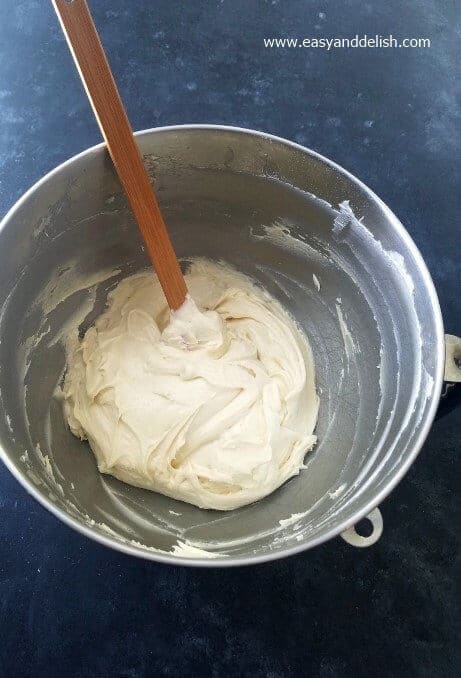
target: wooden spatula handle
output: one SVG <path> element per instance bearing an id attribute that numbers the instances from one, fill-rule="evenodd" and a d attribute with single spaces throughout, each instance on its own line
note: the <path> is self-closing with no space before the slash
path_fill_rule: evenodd
<path id="1" fill-rule="evenodd" d="M 156 199 L 148 177 L 128 119 L 87 4 L 85 0 L 52 0 L 73 56 L 119 177 L 130 203 L 170 307 L 176 310 L 184 302 L 187 291 L 186 285 Z"/>

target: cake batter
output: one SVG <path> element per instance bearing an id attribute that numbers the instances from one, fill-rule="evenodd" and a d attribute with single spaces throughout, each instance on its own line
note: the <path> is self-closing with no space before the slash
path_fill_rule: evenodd
<path id="1" fill-rule="evenodd" d="M 302 468 L 305 454 L 316 442 L 314 431 L 318 408 L 311 351 L 306 338 L 277 301 L 243 275 L 224 265 L 195 259 L 185 277 L 190 295 L 180 310 L 170 313 L 159 283 L 151 270 L 125 278 L 109 296 L 107 308 L 81 340 L 73 336 L 68 342 L 68 367 L 63 387 L 65 413 L 73 434 L 89 441 L 100 470 L 135 486 L 143 487 L 204 508 L 231 510 L 267 496 Z"/>

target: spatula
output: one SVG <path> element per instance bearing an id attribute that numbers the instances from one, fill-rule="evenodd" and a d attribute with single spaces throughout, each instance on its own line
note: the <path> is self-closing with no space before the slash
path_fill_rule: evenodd
<path id="1" fill-rule="evenodd" d="M 81 78 L 120 180 L 127 196 L 170 308 L 176 310 L 183 304 L 187 291 L 186 285 L 164 221 L 146 171 L 128 119 L 100 40 L 89 10 L 86 0 L 52 0 Z"/>

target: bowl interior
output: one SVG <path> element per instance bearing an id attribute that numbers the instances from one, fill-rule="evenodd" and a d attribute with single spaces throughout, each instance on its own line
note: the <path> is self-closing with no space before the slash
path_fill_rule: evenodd
<path id="1" fill-rule="evenodd" d="M 99 473 L 88 444 L 77 440 L 66 427 L 60 403 L 53 395 L 65 367 L 63 339 L 72 326 L 84 331 L 103 308 L 107 294 L 123 276 L 149 265 L 144 248 L 105 151 L 100 147 L 77 157 L 44 179 L 6 219 L 0 234 L 2 309 L 0 324 L 0 390 L 3 412 L 0 424 L 1 442 L 8 465 L 47 505 L 81 529 L 125 549 L 154 558 L 213 558 L 213 562 L 266 558 L 320 542 L 344 528 L 384 495 L 411 463 L 439 392 L 441 372 L 439 311 L 431 282 L 418 254 L 397 220 L 371 192 L 344 172 L 318 156 L 274 138 L 231 129 L 175 128 L 142 133 L 138 138 L 176 248 L 185 263 L 193 256 L 225 261 L 259 281 L 288 309 L 308 336 L 313 350 L 320 403 L 316 448 L 306 456 L 306 469 L 265 500 L 232 512 L 208 511 L 131 486 Z"/>

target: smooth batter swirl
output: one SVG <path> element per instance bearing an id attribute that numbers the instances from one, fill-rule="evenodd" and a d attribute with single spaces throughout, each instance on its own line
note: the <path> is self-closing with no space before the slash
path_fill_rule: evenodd
<path id="1" fill-rule="evenodd" d="M 69 342 L 68 368 L 63 387 L 65 411 L 72 433 L 89 441 L 101 472 L 110 474 L 130 484 L 150 489 L 204 508 L 227 510 L 246 505 L 267 495 L 300 470 L 306 452 L 315 444 L 314 430 L 318 408 L 311 352 L 307 340 L 281 306 L 267 293 L 252 283 L 248 278 L 223 265 L 197 259 L 192 264 L 186 278 L 191 297 L 171 318 L 157 279 L 150 271 L 125 278 L 109 296 L 108 307 L 80 341 Z"/>

